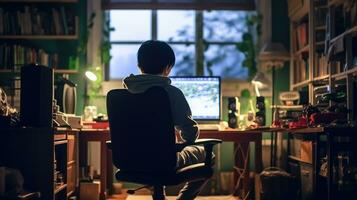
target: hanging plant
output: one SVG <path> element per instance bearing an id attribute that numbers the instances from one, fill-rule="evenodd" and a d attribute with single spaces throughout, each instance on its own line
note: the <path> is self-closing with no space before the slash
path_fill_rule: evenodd
<path id="1" fill-rule="evenodd" d="M 243 41 L 236 43 L 236 48 L 245 55 L 245 58 L 242 63 L 242 66 L 247 68 L 248 69 L 248 73 L 249 79 L 252 79 L 255 74 L 256 74 L 257 70 L 257 66 L 256 57 L 258 50 L 257 37 L 258 39 L 261 34 L 261 21 L 262 17 L 258 14 L 259 15 L 251 15 L 246 17 L 246 19 L 245 23 L 247 27 L 247 31 L 243 33 L 242 40 Z"/>
<path id="2" fill-rule="evenodd" d="M 108 65 L 112 57 L 110 53 L 111 48 L 110 37 L 110 32 L 115 31 L 115 28 L 110 26 L 110 18 L 109 18 L 106 13 L 104 17 L 105 18 L 105 22 L 103 25 L 102 38 L 102 42 L 100 48 L 100 55 L 102 64 L 107 65 Z"/>
<path id="3" fill-rule="evenodd" d="M 87 45 L 90 33 L 91 30 L 94 24 L 94 20 L 96 16 L 95 12 L 91 13 L 91 14 L 86 27 L 86 33 L 82 36 L 80 37 L 79 42 L 76 53 L 76 56 L 70 56 L 69 59 L 69 69 L 74 69 L 78 70 L 78 69 L 80 65 L 80 60 L 85 60 L 85 56 L 87 51 Z"/>

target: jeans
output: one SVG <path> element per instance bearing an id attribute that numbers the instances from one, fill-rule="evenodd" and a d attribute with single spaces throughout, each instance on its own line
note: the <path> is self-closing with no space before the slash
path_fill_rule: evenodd
<path id="1" fill-rule="evenodd" d="M 178 168 L 182 168 L 192 164 L 201 163 L 205 161 L 205 152 L 203 147 L 201 146 L 186 146 L 182 151 L 178 153 L 177 164 Z M 177 198 L 177 200 L 193 200 L 199 193 L 203 187 L 208 181 L 210 179 L 203 179 L 205 180 L 191 181 L 186 183 L 182 189 L 181 189 Z"/>

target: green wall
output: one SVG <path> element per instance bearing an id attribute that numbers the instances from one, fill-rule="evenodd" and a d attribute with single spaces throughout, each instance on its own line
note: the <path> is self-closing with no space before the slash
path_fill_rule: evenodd
<path id="1" fill-rule="evenodd" d="M 289 19 L 287 9 L 287 0 L 271 0 L 272 2 L 272 42 L 278 42 L 283 44 L 289 52 L 290 46 Z M 278 96 L 280 91 L 289 91 L 290 78 L 289 77 L 289 62 L 286 62 L 284 67 L 276 70 L 275 77 L 273 81 L 274 88 L 275 94 L 275 98 L 274 96 L 275 102 L 273 103 L 279 104 Z"/>

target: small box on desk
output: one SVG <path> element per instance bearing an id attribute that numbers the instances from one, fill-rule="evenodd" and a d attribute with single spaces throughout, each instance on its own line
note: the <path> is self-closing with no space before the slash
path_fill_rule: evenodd
<path id="1" fill-rule="evenodd" d="M 83 128 L 90 129 L 108 129 L 109 127 L 109 123 L 108 121 L 100 122 L 92 122 L 84 121 L 83 124 Z"/>
<path id="2" fill-rule="evenodd" d="M 99 200 L 100 194 L 100 182 L 94 181 L 92 182 L 80 182 L 80 191 L 79 195 L 81 200 Z"/>

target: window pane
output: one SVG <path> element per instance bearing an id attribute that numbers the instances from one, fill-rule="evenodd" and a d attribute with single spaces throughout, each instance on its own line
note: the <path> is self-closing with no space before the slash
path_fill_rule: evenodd
<path id="1" fill-rule="evenodd" d="M 110 20 L 111 26 L 116 29 L 110 33 L 110 37 L 111 41 L 128 41 L 126 40 L 135 41 L 143 41 L 151 39 L 151 10 L 111 10 L 110 13 Z"/>
<path id="2" fill-rule="evenodd" d="M 125 77 L 131 74 L 131 73 L 135 74 L 139 74 L 139 70 L 137 66 L 137 51 L 140 45 L 112 45 L 111 51 L 111 55 L 113 56 L 110 62 L 110 71 L 109 75 L 111 80 L 116 79 L 120 79 Z"/>
<path id="3" fill-rule="evenodd" d="M 168 10 L 160 10 L 157 12 L 158 20 L 158 38 L 159 40 L 170 41 L 193 41 L 194 39 L 194 11 L 188 11 Z"/>
<path id="4" fill-rule="evenodd" d="M 175 53 L 176 58 L 176 62 L 170 74 L 172 76 L 185 76 L 194 75 L 195 73 L 195 53 L 194 45 L 170 45 L 173 49 Z"/>
<path id="5" fill-rule="evenodd" d="M 204 21 L 204 39 L 208 41 L 241 41 L 242 33 L 246 31 L 247 28 L 245 23 L 245 19 L 247 15 L 253 14 L 253 12 L 243 11 L 204 11 L 203 15 Z"/>
<path id="6" fill-rule="evenodd" d="M 248 78 L 248 72 L 247 68 L 243 67 L 242 63 L 244 59 L 245 55 L 237 50 L 235 45 L 210 45 L 208 49 L 204 54 L 205 58 L 205 72 L 204 70 L 205 75 L 214 75 L 221 76 L 225 78 L 235 78 L 245 80 Z"/>

